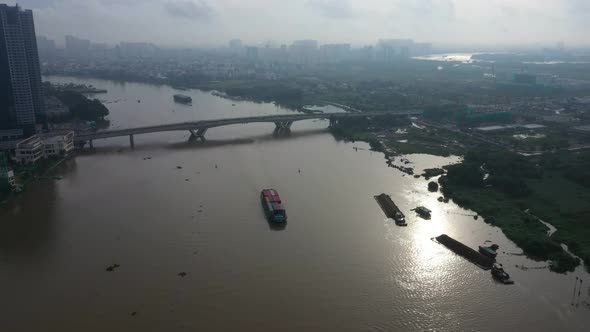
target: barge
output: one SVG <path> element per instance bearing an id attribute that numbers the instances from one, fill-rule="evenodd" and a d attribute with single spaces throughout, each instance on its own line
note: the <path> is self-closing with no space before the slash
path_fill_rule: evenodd
<path id="1" fill-rule="evenodd" d="M 445 234 L 443 234 L 434 238 L 437 242 L 443 245 L 455 253 L 465 258 L 481 268 L 485 270 L 490 270 L 494 264 L 494 260 L 488 257 L 481 254 L 477 251 L 456 240 Z"/>
<path id="2" fill-rule="evenodd" d="M 260 196 L 262 206 L 265 212 L 266 217 L 268 221 L 277 224 L 282 224 L 286 223 L 287 219 L 287 215 L 281 199 L 277 191 L 273 189 L 263 189 Z"/>
<path id="3" fill-rule="evenodd" d="M 185 95 L 179 94 L 175 94 L 173 97 L 175 102 L 181 103 L 188 104 L 192 103 L 192 97 Z"/>
<path id="4" fill-rule="evenodd" d="M 390 196 L 384 193 L 380 195 L 374 197 L 378 203 L 387 217 L 393 219 L 398 226 L 407 226 L 406 219 L 405 221 L 405 216 L 397 206 L 392 200 Z"/>

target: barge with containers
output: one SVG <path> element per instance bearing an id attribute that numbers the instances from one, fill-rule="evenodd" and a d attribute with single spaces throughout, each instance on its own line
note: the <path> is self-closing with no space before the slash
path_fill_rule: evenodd
<path id="1" fill-rule="evenodd" d="M 387 217 L 393 219 L 398 226 L 407 226 L 406 219 L 405 221 L 405 216 L 397 206 L 392 200 L 390 196 L 384 193 L 374 197 L 380 206 Z"/>
<path id="2" fill-rule="evenodd" d="M 465 258 L 481 268 L 485 270 L 490 270 L 494 264 L 494 260 L 488 257 L 483 255 L 477 251 L 456 240 L 445 234 L 443 234 L 433 239 L 437 242 L 443 245 L 455 253 Z"/>
<path id="3" fill-rule="evenodd" d="M 269 222 L 277 224 L 282 224 L 286 223 L 287 219 L 287 215 L 281 199 L 277 191 L 273 189 L 263 189 L 260 196 L 262 206 L 265 212 L 266 217 Z"/>

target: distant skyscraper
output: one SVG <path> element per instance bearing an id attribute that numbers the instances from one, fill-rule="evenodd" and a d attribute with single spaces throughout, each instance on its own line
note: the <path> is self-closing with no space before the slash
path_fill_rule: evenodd
<path id="1" fill-rule="evenodd" d="M 76 57 L 85 57 L 89 56 L 90 52 L 90 47 L 91 43 L 90 40 L 82 39 L 69 35 L 65 36 L 65 45 L 66 51 L 69 56 Z"/>
<path id="2" fill-rule="evenodd" d="M 25 136 L 34 133 L 35 129 L 36 114 L 41 114 L 45 112 L 40 68 L 32 10 L 23 10 L 17 6 L 8 6 L 0 3 L 0 129 L 13 129 L 18 128 L 23 129 Z"/>
<path id="3" fill-rule="evenodd" d="M 297 40 L 292 43 L 289 50 L 290 54 L 290 58 L 292 62 L 300 64 L 312 64 L 316 62 L 318 55 L 318 42 L 315 40 Z"/>

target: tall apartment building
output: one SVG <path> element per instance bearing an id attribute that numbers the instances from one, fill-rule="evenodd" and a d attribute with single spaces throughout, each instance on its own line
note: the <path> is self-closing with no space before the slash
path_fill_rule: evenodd
<path id="1" fill-rule="evenodd" d="M 22 129 L 25 136 L 34 134 L 35 128 L 36 114 L 41 114 L 45 111 L 40 68 L 32 10 L 23 10 L 18 6 L 9 6 L 5 4 L 0 4 L 0 130 Z"/>

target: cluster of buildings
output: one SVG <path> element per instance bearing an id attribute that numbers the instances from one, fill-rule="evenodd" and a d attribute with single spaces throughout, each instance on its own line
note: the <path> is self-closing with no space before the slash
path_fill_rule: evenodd
<path id="1" fill-rule="evenodd" d="M 387 62 L 415 56 L 430 54 L 432 47 L 430 43 L 417 43 L 410 39 L 380 39 L 377 44 L 363 47 L 354 47 L 350 44 L 343 43 L 331 44 L 321 44 L 316 40 L 296 40 L 289 44 L 275 45 L 268 43 L 261 45 L 246 45 L 239 39 L 233 39 L 229 41 L 228 47 L 207 50 L 214 56 L 232 55 L 254 63 L 287 63 L 305 65 L 350 61 Z M 70 59 L 98 61 L 107 59 L 111 61 L 137 58 L 148 59 L 158 58 L 163 59 L 177 58 L 182 55 L 189 56 L 193 55 L 191 49 L 170 49 L 160 48 L 150 43 L 140 42 L 122 42 L 113 46 L 71 36 L 65 36 L 65 47 L 61 48 L 57 47 L 54 41 L 40 35 L 37 39 L 40 54 L 43 59 L 53 60 L 58 59 Z"/>
<path id="2" fill-rule="evenodd" d="M 16 162 L 23 164 L 29 164 L 34 163 L 43 158 L 60 157 L 66 157 L 70 155 L 74 149 L 74 132 L 68 131 L 69 132 L 54 133 L 47 135 L 34 135 L 26 139 L 21 141 L 16 144 L 15 154 L 13 158 Z"/>
<path id="3" fill-rule="evenodd" d="M 433 46 L 429 43 L 416 43 L 410 39 L 380 39 L 377 44 L 358 48 L 354 48 L 349 44 L 344 43 L 334 44 L 324 44 L 320 45 L 317 40 L 297 40 L 288 46 L 284 44 L 279 47 L 274 47 L 270 45 L 258 46 L 245 46 L 240 39 L 234 39 L 229 42 L 229 52 L 235 55 L 247 58 L 252 61 L 269 62 L 284 62 L 307 65 L 326 63 L 337 63 L 347 61 L 390 62 L 409 57 L 430 54 Z"/>
<path id="4" fill-rule="evenodd" d="M 23 10 L 18 6 L 9 6 L 5 4 L 0 4 L 0 145 L 2 149 L 14 150 L 12 157 L 16 162 L 26 164 L 34 163 L 40 159 L 56 156 L 68 156 L 74 148 L 74 132 L 68 132 L 38 133 L 38 118 L 45 117 L 61 116 L 70 111 L 60 101 L 53 98 L 45 98 L 43 89 L 38 48 L 32 10 Z M 14 172 L 8 166 L 7 155 L 0 151 L 0 185 L 9 185 L 11 189 L 16 187 Z M 45 47 L 52 42 L 41 39 L 41 44 Z"/>
<path id="5" fill-rule="evenodd" d="M 46 97 L 43 90 L 38 45 L 34 25 L 33 14 L 31 10 L 23 10 L 18 6 L 9 6 L 5 4 L 0 4 L 0 142 L 14 141 L 32 136 L 39 131 L 38 119 L 63 117 L 69 114 L 69 108 L 55 97 Z M 72 49 L 79 49 L 84 47 L 84 41 L 70 41 Z M 41 38 L 39 44 L 45 46 L 53 44 L 49 40 Z"/>

